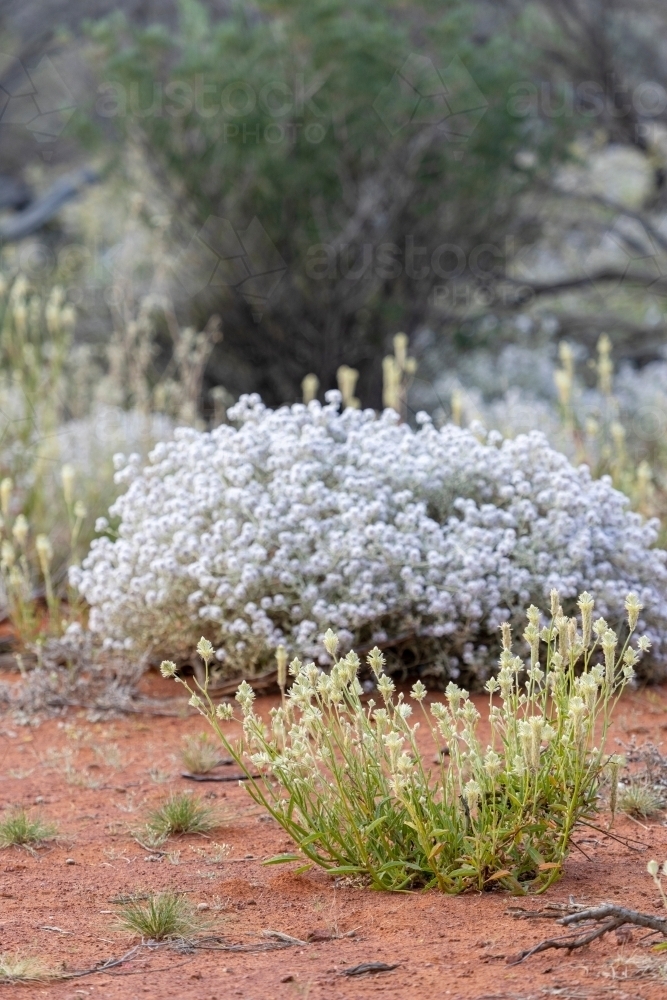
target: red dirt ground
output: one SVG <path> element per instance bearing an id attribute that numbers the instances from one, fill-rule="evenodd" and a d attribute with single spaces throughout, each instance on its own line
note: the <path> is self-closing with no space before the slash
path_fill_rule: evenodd
<path id="1" fill-rule="evenodd" d="M 70 981 L 1 988 L 0 999 L 28 996 L 58 1000 L 195 1000 L 354 1000 L 381 995 L 389 1000 L 420 997 L 524 1000 L 547 997 L 631 1000 L 664 996 L 667 979 L 637 977 L 637 961 L 651 955 L 638 930 L 623 943 L 612 936 L 574 953 L 550 951 L 511 967 L 505 958 L 558 931 L 551 921 L 517 921 L 506 912 L 516 902 L 537 910 L 547 901 L 614 902 L 660 913 L 659 895 L 646 871 L 646 860 L 667 858 L 667 829 L 662 818 L 641 824 L 620 817 L 613 830 L 642 844 L 635 850 L 588 829 L 580 829 L 563 877 L 544 897 L 518 900 L 500 891 L 449 898 L 436 892 L 390 895 L 338 884 L 323 872 L 294 875 L 285 867 L 263 867 L 262 860 L 291 846 L 276 823 L 264 819 L 237 783 L 196 784 L 182 778 L 178 751 L 183 735 L 204 731 L 205 722 L 185 709 L 181 717 L 134 717 L 91 723 L 82 713 L 24 728 L 0 718 L 0 806 L 20 803 L 59 827 L 59 841 L 34 855 L 14 847 L 0 851 L 0 952 L 23 951 L 69 970 L 84 969 L 129 950 L 132 938 L 114 927 L 114 896 L 169 888 L 187 893 L 230 943 L 258 943 L 262 930 L 276 930 L 299 938 L 350 935 L 270 952 L 251 953 L 200 951 L 187 955 L 166 947 L 140 949 L 135 959 L 108 972 Z M 173 842 L 173 857 L 154 859 L 129 834 L 169 791 L 187 789 L 208 797 L 222 819 L 210 838 L 188 836 Z M 661 743 L 667 732 L 667 687 L 626 695 L 619 707 L 612 737 Z M 397 964 L 395 971 L 351 978 L 341 971 L 364 962 Z M 174 684 L 153 676 L 144 683 L 151 695 L 165 697 L 173 709 Z M 224 860 L 216 860 L 216 842 L 230 845 Z M 257 699 L 260 712 L 268 708 L 273 699 Z"/>

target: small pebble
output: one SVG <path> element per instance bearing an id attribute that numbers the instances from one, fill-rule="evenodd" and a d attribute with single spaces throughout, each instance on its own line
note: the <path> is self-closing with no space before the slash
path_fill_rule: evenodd
<path id="1" fill-rule="evenodd" d="M 75 865 L 76 863 L 74 859 L 72 858 L 68 858 L 65 860 L 65 864 L 68 865 Z"/>
<path id="2" fill-rule="evenodd" d="M 44 797 L 40 795 L 39 795 L 34 799 L 35 804 L 40 804 L 44 802 Z"/>
<path id="3" fill-rule="evenodd" d="M 293 974 L 290 974 L 283 976 L 280 980 L 281 983 L 284 983 L 293 982 L 295 978 Z"/>
<path id="4" fill-rule="evenodd" d="M 199 904 L 198 902 L 196 909 L 200 911 L 205 911 L 210 909 L 210 905 L 208 903 L 204 902 L 200 902 Z"/>

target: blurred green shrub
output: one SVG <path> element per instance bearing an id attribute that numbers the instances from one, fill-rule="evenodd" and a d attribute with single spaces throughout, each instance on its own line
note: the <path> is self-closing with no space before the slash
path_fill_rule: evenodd
<path id="1" fill-rule="evenodd" d="M 527 145 L 538 150 L 563 123 L 550 122 L 528 134 L 525 122 L 509 113 L 507 86 L 529 70 L 520 45 L 501 29 L 476 32 L 475 10 L 462 0 L 436 5 L 424 0 L 410 4 L 315 0 L 309 3 L 263 1 L 251 8 L 236 4 L 226 19 L 212 24 L 202 4 L 184 1 L 177 34 L 162 26 L 136 27 L 118 15 L 91 28 L 102 80 L 96 101 L 97 121 L 143 152 L 170 205 L 176 276 L 185 284 L 183 300 L 204 321 L 214 309 L 224 317 L 226 371 L 235 373 L 234 391 L 259 391 L 268 404 L 299 398 L 302 377 L 312 371 L 325 389 L 335 384 L 336 369 L 343 363 L 360 369 L 360 398 L 379 407 L 381 398 L 381 359 L 387 333 L 406 326 L 412 329 L 428 314 L 431 293 L 462 265 L 490 270 L 498 265 L 498 254 L 482 245 L 503 246 L 513 205 L 534 174 L 514 168 L 516 152 Z M 228 272 L 229 287 L 206 287 L 206 263 L 177 256 L 212 215 L 227 222 L 238 236 L 257 219 L 276 253 L 271 260 L 277 287 L 238 285 L 238 274 Z M 425 96 L 415 105 L 415 88 Z"/>

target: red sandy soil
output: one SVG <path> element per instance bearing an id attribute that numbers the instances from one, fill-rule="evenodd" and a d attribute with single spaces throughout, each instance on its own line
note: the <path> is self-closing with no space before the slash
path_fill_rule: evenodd
<path id="1" fill-rule="evenodd" d="M 133 944 L 131 936 L 115 927 L 114 896 L 142 891 L 179 890 L 197 904 L 209 904 L 203 914 L 228 943 L 260 944 L 262 930 L 276 930 L 313 943 L 265 952 L 198 951 L 186 955 L 166 946 L 140 948 L 132 961 L 102 974 L 62 982 L 2 986 L 0 998 L 31 996 L 67 1000 L 161 1000 L 173 997 L 179 1000 L 298 1000 L 429 997 L 525 1000 L 550 996 L 583 1000 L 663 997 L 667 980 L 637 975 L 637 961 L 652 954 L 639 929 L 620 943 L 613 934 L 581 951 L 548 951 L 512 967 L 506 958 L 561 930 L 550 921 L 518 921 L 506 911 L 517 903 L 537 910 L 547 902 L 614 902 L 659 914 L 659 895 L 646 871 L 646 860 L 667 858 L 667 830 L 662 817 L 641 824 L 619 817 L 613 831 L 640 843 L 633 849 L 586 828 L 579 830 L 562 879 L 543 896 L 519 900 L 499 891 L 450 897 L 434 891 L 391 895 L 340 884 L 320 870 L 295 876 L 286 866 L 263 866 L 261 861 L 292 846 L 276 823 L 265 819 L 236 782 L 197 784 L 182 778 L 178 753 L 183 735 L 205 731 L 205 722 L 184 708 L 180 717 L 132 717 L 92 723 L 81 714 L 20 728 L 8 718 L 0 719 L 0 806 L 21 804 L 59 827 L 59 841 L 33 854 L 15 847 L 0 851 L 0 953 L 19 950 L 67 970 L 84 969 L 125 953 Z M 169 792 L 187 789 L 208 798 L 222 820 L 209 838 L 189 836 L 171 842 L 172 857 L 152 857 L 129 834 Z M 612 739 L 662 742 L 667 732 L 667 687 L 627 694 L 619 705 Z M 366 961 L 396 964 L 396 970 L 351 978 L 341 972 Z M 182 689 L 153 676 L 144 683 L 147 693 L 170 700 Z M 230 845 L 224 860 L 216 860 L 216 844 Z M 273 699 L 258 699 L 259 711 L 266 711 Z"/>

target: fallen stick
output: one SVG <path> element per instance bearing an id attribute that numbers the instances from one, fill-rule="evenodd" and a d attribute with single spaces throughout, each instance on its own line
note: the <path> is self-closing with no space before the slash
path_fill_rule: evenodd
<path id="1" fill-rule="evenodd" d="M 515 956 L 508 957 L 507 964 L 518 964 L 535 954 L 552 948 L 571 950 L 582 947 L 610 932 L 626 924 L 644 927 L 661 934 L 667 938 L 667 918 L 655 916 L 628 909 L 614 904 L 603 904 L 599 906 L 583 909 L 558 918 L 557 923 L 565 927 L 577 924 L 593 922 L 598 925 L 587 929 L 578 928 L 560 937 L 547 939 Z M 515 914 L 520 917 L 526 914 Z M 547 916 L 543 912 L 539 916 Z"/>
<path id="2" fill-rule="evenodd" d="M 226 782 L 252 780 L 260 778 L 259 774 L 250 775 L 244 774 L 225 775 L 199 774 L 195 774 L 188 772 L 182 772 L 181 777 L 188 780 L 203 782 Z"/>

